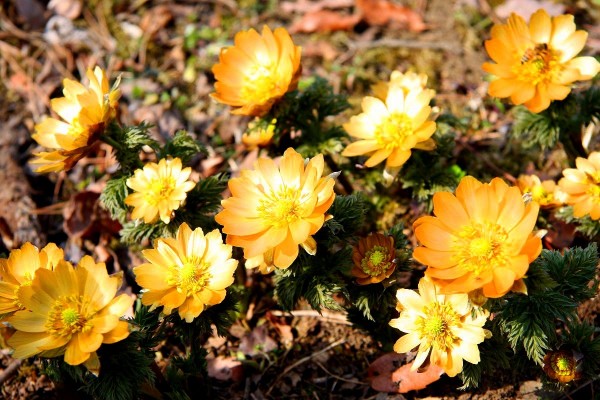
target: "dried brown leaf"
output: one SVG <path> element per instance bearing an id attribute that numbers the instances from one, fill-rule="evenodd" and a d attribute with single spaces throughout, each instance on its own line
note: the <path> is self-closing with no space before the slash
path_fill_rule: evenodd
<path id="1" fill-rule="evenodd" d="M 244 377 L 243 367 L 241 362 L 231 357 L 219 356 L 207 360 L 207 368 L 209 377 L 224 381 L 231 380 L 237 382 L 241 381 Z"/>
<path id="2" fill-rule="evenodd" d="M 411 31 L 416 32 L 421 32 L 427 28 L 421 16 L 413 10 L 407 7 L 393 3 L 387 0 L 356 0 L 356 6 L 362 15 L 363 19 L 370 25 L 375 25 L 380 26 L 394 23 L 407 28 Z"/>
<path id="3" fill-rule="evenodd" d="M 431 365 L 423 372 L 411 371 L 412 362 L 402 365 L 405 360 L 405 355 L 396 353 L 389 353 L 380 357 L 369 366 L 368 375 L 372 389 L 383 392 L 406 393 L 413 390 L 419 390 L 438 380 L 444 372 L 439 366 Z"/>
<path id="4" fill-rule="evenodd" d="M 307 13 L 299 20 L 292 25 L 290 29 L 290 33 L 295 33 L 302 32 L 306 33 L 321 32 L 329 32 L 343 30 L 351 30 L 361 19 L 360 15 L 344 15 L 334 11 L 326 10 L 318 10 Z"/>

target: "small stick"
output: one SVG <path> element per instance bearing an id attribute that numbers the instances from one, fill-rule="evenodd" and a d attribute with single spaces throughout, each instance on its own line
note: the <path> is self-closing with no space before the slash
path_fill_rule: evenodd
<path id="1" fill-rule="evenodd" d="M 22 359 L 13 359 L 11 363 L 8 366 L 0 375 L 0 385 L 1 385 L 11 377 L 18 369 L 22 363 Z"/>

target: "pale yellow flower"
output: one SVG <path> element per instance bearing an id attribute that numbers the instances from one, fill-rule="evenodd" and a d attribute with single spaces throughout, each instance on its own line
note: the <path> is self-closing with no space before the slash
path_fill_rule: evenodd
<path id="1" fill-rule="evenodd" d="M 478 345 L 491 336 L 490 332 L 483 328 L 489 313 L 481 308 L 475 312 L 469 302 L 468 294 L 458 294 L 444 295 L 439 293 L 439 289 L 428 278 L 422 278 L 419 283 L 417 292 L 407 289 L 398 289 L 397 296 L 400 312 L 399 318 L 390 320 L 390 325 L 406 333 L 394 344 L 394 351 L 401 353 L 407 352 L 418 346 L 417 355 L 410 370 L 417 370 L 425 361 L 429 357 L 431 364 L 436 365 L 443 369 L 449 376 L 454 377 L 463 370 L 463 360 L 476 365 L 481 361 Z"/>
<path id="2" fill-rule="evenodd" d="M 142 304 L 152 306 L 152 309 L 162 306 L 164 314 L 169 314 L 176 308 L 181 318 L 189 322 L 200 315 L 207 307 L 222 302 L 226 295 L 226 288 L 234 282 L 233 275 L 239 261 L 232 259 L 232 246 L 223 243 L 221 233 L 216 229 L 205 235 L 201 228 L 196 228 L 193 232 L 185 222 L 179 227 L 176 238 L 158 239 L 154 245 L 154 249 L 143 250 L 143 254 L 148 262 L 134 268 L 137 283 L 146 290 L 142 295 Z"/>
<path id="3" fill-rule="evenodd" d="M 428 93 L 422 90 L 405 93 L 401 87 L 390 85 L 385 102 L 378 98 L 368 96 L 363 99 L 362 104 L 363 113 L 357 116 L 353 116 L 344 126 L 349 135 L 359 140 L 348 145 L 341 155 L 349 157 L 364 155 L 370 155 L 364 165 L 368 167 L 372 167 L 386 160 L 386 168 L 400 167 L 410 158 L 412 149 L 432 150 L 436 145 L 431 138 L 436 128 L 436 123 L 427 120 L 431 112 L 431 108 L 429 105 L 430 97 Z"/>
<path id="4" fill-rule="evenodd" d="M 271 158 L 259 158 L 255 164 L 255 170 L 242 170 L 240 177 L 231 179 L 228 184 L 231 192 L 231 197 L 222 201 L 223 210 L 215 216 L 215 220 L 223 226 L 223 232 L 227 234 L 227 243 L 243 248 L 247 268 L 259 267 L 261 272 L 266 273 L 278 268 L 288 268 L 297 257 L 301 245 L 311 256 L 316 253 L 316 242 L 312 236 L 322 227 L 326 219 L 326 213 L 335 198 L 333 176 L 322 176 L 324 168 L 324 157 L 320 154 L 314 157 L 306 164 L 300 154 L 290 147 L 285 152 L 278 167 Z"/>
<path id="5" fill-rule="evenodd" d="M 195 187 L 195 183 L 189 180 L 191 168 L 182 168 L 182 161 L 178 158 L 172 159 L 161 159 L 158 164 L 150 162 L 141 169 L 134 171 L 134 176 L 128 179 L 126 185 L 135 191 L 126 197 L 125 204 L 134 207 L 131 215 L 132 219 L 143 219 L 145 223 L 154 223 L 160 218 L 166 225 L 170 222 L 173 212 L 181 206 L 187 197 L 187 193 Z"/>
<path id="6" fill-rule="evenodd" d="M 553 180 L 547 180 L 541 181 L 539 177 L 535 175 L 520 175 L 517 180 L 517 185 L 523 194 L 531 196 L 531 200 L 537 202 L 543 208 L 550 208 L 560 206 L 564 202 L 566 194 L 562 192 Z"/>
<path id="7" fill-rule="evenodd" d="M 133 299 L 125 294 L 115 296 L 122 283 L 122 273 L 109 276 L 104 263 L 95 263 L 91 257 L 85 255 L 76 268 L 68 263 L 59 263 L 53 270 L 41 268 L 37 272 L 30 286 L 23 287 L 19 295 L 19 300 L 25 309 L 17 312 L 6 320 L 17 330 L 7 343 L 14 348 L 13 358 L 25 358 L 37 355 L 44 357 L 55 357 L 64 355 L 64 361 L 71 365 L 84 364 L 93 371 L 99 370 L 99 362 L 96 352 L 102 344 L 114 343 L 124 339 L 129 335 L 128 323 L 119 319 L 133 304 Z"/>
<path id="8" fill-rule="evenodd" d="M 22 287 L 30 286 L 38 269 L 42 268 L 51 270 L 64 260 L 63 250 L 58 248 L 54 243 L 50 243 L 41 250 L 27 241 L 20 249 L 11 250 L 8 259 L 0 259 L 0 316 L 12 313 L 19 310 L 23 309 L 23 305 L 19 302 L 19 294 Z"/>
<path id="9" fill-rule="evenodd" d="M 372 86 L 371 88 L 375 97 L 379 98 L 380 100 L 385 101 L 387 97 L 389 86 L 395 86 L 400 87 L 406 95 L 410 92 L 414 92 L 425 91 L 429 96 L 431 100 L 435 95 L 435 91 L 426 87 L 428 78 L 427 75 L 422 73 L 418 74 L 414 72 L 407 72 L 403 73 L 399 71 L 392 71 L 389 82 L 379 82 Z"/>
<path id="10" fill-rule="evenodd" d="M 263 116 L 269 111 L 275 102 L 288 92 L 296 89 L 301 70 L 300 62 L 301 54 L 301 47 L 295 46 L 288 32 L 283 28 L 278 28 L 273 31 L 265 25 L 262 31 L 262 36 L 253 29 L 236 33 L 233 46 L 221 50 L 218 63 L 212 69 L 216 80 L 215 87 L 216 92 L 211 94 L 213 98 L 222 103 L 236 107 L 231 113 L 255 116 Z"/>
<path id="11" fill-rule="evenodd" d="M 576 168 L 568 168 L 563 171 L 564 176 L 559 182 L 560 189 L 567 195 L 565 203 L 573 206 L 573 216 L 576 218 L 581 218 L 588 215 L 594 220 L 600 219 L 600 152 L 592 152 L 588 158 L 578 157 L 576 160 Z"/>
<path id="12" fill-rule="evenodd" d="M 121 94 L 120 90 L 115 87 L 109 89 L 108 80 L 104 71 L 98 67 L 93 70 L 88 69 L 86 75 L 89 81 L 88 87 L 69 79 L 64 79 L 63 97 L 51 100 L 51 107 L 64 121 L 53 118 L 47 118 L 35 126 L 35 133 L 31 137 L 42 146 L 55 150 L 48 152 L 42 152 L 35 154 L 37 158 L 30 163 L 41 166 L 35 171 L 41 173 L 54 171 L 69 170 L 97 144 L 99 137 L 104 131 L 108 123 L 115 117 L 118 100 Z"/>
<path id="13" fill-rule="evenodd" d="M 571 86 L 575 81 L 590 80 L 600 71 L 600 64 L 592 57 L 574 57 L 584 48 L 588 34 L 582 30 L 576 30 L 573 15 L 549 16 L 545 10 L 541 9 L 532 15 L 528 25 L 522 17 L 512 13 L 506 24 L 495 25 L 491 32 L 492 39 L 485 41 L 485 47 L 489 55 L 495 63 L 483 63 L 483 69 L 497 77 L 489 86 L 488 93 L 492 96 L 502 98 L 510 97 L 514 104 L 523 104 L 532 112 L 537 113 L 547 109 L 553 100 L 564 100 L 571 90 Z"/>
<path id="14" fill-rule="evenodd" d="M 274 135 L 275 129 L 276 119 L 274 119 L 268 124 L 263 121 L 261 121 L 257 118 L 249 124 L 247 131 L 242 136 L 242 142 L 247 146 L 248 150 L 252 150 L 258 147 L 264 147 L 270 144 Z"/>

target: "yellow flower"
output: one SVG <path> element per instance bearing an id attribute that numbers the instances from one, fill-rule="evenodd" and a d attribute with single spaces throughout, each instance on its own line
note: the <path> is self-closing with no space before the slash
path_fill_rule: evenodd
<path id="1" fill-rule="evenodd" d="M 182 168 L 182 161 L 178 158 L 172 159 L 161 159 L 158 164 L 152 162 L 148 163 L 141 169 L 134 171 L 134 176 L 128 179 L 126 185 L 135 191 L 126 197 L 125 204 L 134 207 L 131 216 L 133 220 L 143 218 L 145 223 L 154 223 L 160 218 L 165 224 L 169 223 L 172 217 L 172 212 L 178 209 L 186 199 L 187 193 L 195 187 L 195 183 L 189 180 L 191 168 Z"/>
<path id="2" fill-rule="evenodd" d="M 375 97 L 379 98 L 380 100 L 385 101 L 387 97 L 389 86 L 396 86 L 401 87 L 406 96 L 410 92 L 414 92 L 425 91 L 429 96 L 431 100 L 435 95 L 435 91 L 431 89 L 426 88 L 428 78 L 427 75 L 422 73 L 418 74 L 414 72 L 409 72 L 403 73 L 399 71 L 393 71 L 390 77 L 390 82 L 379 82 L 371 87 Z"/>
<path id="3" fill-rule="evenodd" d="M 47 118 L 35 126 L 36 133 L 32 135 L 33 139 L 42 146 L 57 150 L 35 154 L 38 158 L 30 163 L 42 165 L 35 171 L 41 173 L 64 170 L 68 171 L 98 143 L 99 136 L 103 133 L 108 122 L 115 117 L 117 104 L 121 92 L 115 87 L 109 89 L 108 80 L 104 71 L 97 66 L 94 70 L 88 69 L 86 75 L 89 81 L 88 88 L 78 82 L 65 78 L 63 82 L 64 87 L 63 91 L 64 97 L 53 99 L 50 106 L 64 121 L 53 118 Z"/>
<path id="4" fill-rule="evenodd" d="M 300 62 L 301 54 L 301 47 L 295 46 L 288 32 L 283 28 L 278 28 L 272 31 L 265 25 L 262 31 L 262 36 L 253 29 L 236 33 L 234 41 L 234 46 L 221 50 L 218 63 L 212 68 L 216 81 L 215 92 L 210 95 L 219 102 L 238 108 L 234 109 L 232 113 L 254 116 L 263 116 L 269 111 L 275 102 L 288 92 L 296 89 L 301 70 Z"/>
<path id="5" fill-rule="evenodd" d="M 503 98 L 510 97 L 514 104 L 524 104 L 531 112 L 538 113 L 548 108 L 552 100 L 562 100 L 570 93 L 572 82 L 592 79 L 600 70 L 600 64 L 592 57 L 575 57 L 584 47 L 588 34 L 582 30 L 576 31 L 573 15 L 563 15 L 551 18 L 545 10 L 541 9 L 533 14 L 528 26 L 523 18 L 513 13 L 509 18 L 507 24 L 495 25 L 491 32 L 492 39 L 485 41 L 486 51 L 495 63 L 483 63 L 483 69 L 498 78 L 490 83 L 488 93 L 492 96 Z"/>
<path id="6" fill-rule="evenodd" d="M 430 96 L 426 91 L 421 90 L 405 93 L 401 87 L 390 85 L 385 102 L 375 97 L 368 96 L 363 99 L 362 104 L 363 113 L 350 119 L 349 123 L 344 124 L 344 127 L 351 137 L 362 139 L 349 144 L 341 154 L 348 157 L 370 154 L 370 158 L 364 163 L 368 167 L 372 167 L 387 159 L 385 168 L 402 166 L 410 157 L 412 148 L 427 150 L 431 150 L 436 146 L 431 138 L 436 128 L 436 123 L 427 120 L 431 111 L 429 104 Z"/>
<path id="7" fill-rule="evenodd" d="M 418 285 L 419 293 L 408 289 L 398 289 L 397 296 L 400 312 L 399 318 L 390 321 L 390 325 L 406 333 L 394 344 L 394 351 L 401 353 L 407 352 L 418 346 L 418 352 L 411 368 L 413 371 L 419 368 L 429 356 L 431 363 L 443 369 L 449 376 L 454 377 L 463 370 L 463 359 L 474 365 L 480 362 L 480 356 L 478 345 L 485 339 L 491 337 L 491 333 L 483 328 L 488 316 L 488 312 L 481 309 L 475 312 L 469 302 L 467 294 L 456 294 L 444 295 L 439 293 L 439 289 L 428 278 L 422 278 Z"/>
<path id="8" fill-rule="evenodd" d="M 375 233 L 360 239 L 353 249 L 352 257 L 354 265 L 351 271 L 351 275 L 356 276 L 358 284 L 362 285 L 381 282 L 392 274 L 396 267 L 395 260 L 395 253 L 394 238 L 391 236 L 387 236 L 379 233 Z"/>
<path id="9" fill-rule="evenodd" d="M 523 194 L 531 196 L 532 201 L 537 202 L 543 208 L 548 208 L 560 206 L 564 201 L 565 195 L 556 184 L 553 180 L 544 180 L 543 183 L 537 175 L 520 175 L 517 181 L 517 185 Z"/>
<path id="10" fill-rule="evenodd" d="M 28 242 L 19 249 L 12 250 L 8 259 L 0 259 L 0 316 L 12 313 L 19 310 L 23 309 L 23 305 L 19 302 L 19 295 L 23 287 L 30 286 L 34 278 L 36 271 L 41 268 L 53 270 L 60 262 L 65 262 L 62 249 L 59 249 L 55 244 L 51 243 L 44 247 L 41 251 L 35 246 Z"/>
<path id="11" fill-rule="evenodd" d="M 25 308 L 6 320 L 18 331 L 7 342 L 14 349 L 13 358 L 26 358 L 35 355 L 46 357 L 54 357 L 64 355 L 64 361 L 71 365 L 78 365 L 84 363 L 92 370 L 98 370 L 99 364 L 96 352 L 103 343 L 114 343 L 124 339 L 129 335 L 128 323 L 119 319 L 131 306 L 134 300 L 125 294 L 114 297 L 122 283 L 122 273 L 109 276 L 104 263 L 95 263 L 91 257 L 85 255 L 75 269 L 70 263 L 59 263 L 53 270 L 45 269 L 38 270 L 30 286 L 23 287 L 19 299 Z"/>
<path id="12" fill-rule="evenodd" d="M 223 243 L 221 233 L 216 229 L 205 235 L 200 227 L 193 231 L 184 223 L 179 227 L 176 238 L 169 238 L 159 239 L 155 242 L 154 249 L 143 250 L 143 254 L 148 262 L 134 268 L 137 283 L 146 290 L 142 295 L 142 304 L 152 306 L 152 309 L 163 306 L 163 312 L 168 315 L 176 308 L 180 316 L 188 322 L 199 316 L 206 307 L 222 302 L 226 295 L 226 288 L 232 284 L 234 280 L 233 275 L 239 261 L 232 259 L 232 246 Z"/>
<path id="13" fill-rule="evenodd" d="M 587 159 L 580 157 L 576 158 L 576 164 L 577 168 L 570 168 L 563 171 L 564 176 L 559 182 L 559 187 L 567 196 L 565 203 L 573 206 L 573 216 L 577 218 L 581 218 L 588 215 L 594 220 L 600 219 L 600 152 L 592 152 Z"/>
<path id="14" fill-rule="evenodd" d="M 522 279 L 528 269 L 529 265 L 541 252 L 541 239 L 532 234 L 538 215 L 539 204 L 534 202 L 525 203 L 518 187 L 509 187 L 501 178 L 495 178 L 488 184 L 484 184 L 469 175 L 462 179 L 456 190 L 456 196 L 448 192 L 437 192 L 433 198 L 433 212 L 435 216 L 425 216 L 418 219 L 413 225 L 416 237 L 422 245 L 414 249 L 413 257 L 421 263 L 428 266 L 425 274 L 441 287 L 441 293 L 465 293 L 482 288 L 484 297 L 499 298 L 511 290 L 525 291 Z"/>
<path id="15" fill-rule="evenodd" d="M 247 130 L 242 137 L 242 142 L 247 146 L 248 150 L 252 150 L 258 147 L 264 147 L 269 145 L 272 141 L 274 134 L 276 119 L 274 119 L 268 123 L 257 118 L 252 122 L 250 123 Z"/>
<path id="16" fill-rule="evenodd" d="M 231 179 L 228 184 L 232 197 L 222 201 L 223 210 L 215 216 L 216 221 L 223 226 L 223 232 L 227 234 L 227 243 L 243 248 L 247 268 L 259 267 L 261 272 L 266 273 L 276 268 L 288 268 L 297 257 L 300 244 L 311 256 L 316 253 L 316 243 L 312 236 L 322 227 L 326 219 L 325 213 L 334 201 L 335 195 L 333 188 L 335 182 L 331 175 L 323 177 L 324 159 L 321 154 L 314 157 L 305 165 L 303 158 L 294 149 L 290 148 L 285 151 L 278 168 L 271 158 L 260 158 L 256 161 L 254 170 L 243 170 L 240 177 Z"/>

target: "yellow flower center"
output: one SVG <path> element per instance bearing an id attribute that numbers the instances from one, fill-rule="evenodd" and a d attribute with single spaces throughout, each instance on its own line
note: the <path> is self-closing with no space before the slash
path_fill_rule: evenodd
<path id="1" fill-rule="evenodd" d="M 144 197 L 147 202 L 152 205 L 156 205 L 162 200 L 169 199 L 175 189 L 176 183 L 175 179 L 170 176 L 152 180 L 148 191 Z"/>
<path id="2" fill-rule="evenodd" d="M 410 136 L 414 130 L 412 119 L 404 113 L 392 113 L 376 127 L 374 136 L 378 143 L 378 144 L 387 149 L 393 149 L 401 146 L 407 136 Z"/>
<path id="3" fill-rule="evenodd" d="M 482 272 L 491 270 L 506 265 L 507 261 L 507 256 L 505 250 L 505 244 L 508 238 L 508 234 L 500 225 L 489 223 L 475 223 L 471 225 L 463 227 L 458 233 L 454 240 L 453 249 L 459 265 L 464 269 L 473 273 L 478 277 Z"/>
<path id="4" fill-rule="evenodd" d="M 513 67 L 513 71 L 521 81 L 530 83 L 536 85 L 543 82 L 547 83 L 556 81 L 558 77 L 563 69 L 563 65 L 559 62 L 559 52 L 549 48 L 547 44 L 538 44 L 533 47 L 528 48 L 523 54 L 519 63 Z"/>
<path id="5" fill-rule="evenodd" d="M 259 201 L 259 205 L 258 210 L 261 218 L 273 227 L 278 228 L 285 227 L 301 218 L 303 202 L 301 196 L 301 192 L 294 188 L 284 187 L 276 192 L 272 192 Z"/>
<path id="6" fill-rule="evenodd" d="M 556 372 L 570 372 L 571 367 L 571 363 L 570 360 L 563 356 L 561 356 L 556 360 L 555 365 L 556 369 L 555 367 Z"/>
<path id="7" fill-rule="evenodd" d="M 368 250 L 364 257 L 361 261 L 361 268 L 363 271 L 371 276 L 378 276 L 388 270 L 390 262 L 384 262 L 389 258 L 388 251 L 385 247 L 381 246 L 375 246 Z"/>
<path id="8" fill-rule="evenodd" d="M 246 79 L 241 89 L 240 96 L 247 102 L 251 104 L 264 104 L 270 101 L 270 100 L 281 96 L 282 92 L 278 84 L 278 82 L 275 65 L 263 65 L 257 64 L 248 69 L 248 70 L 245 74 Z"/>
<path id="9" fill-rule="evenodd" d="M 203 261 L 201 257 L 191 257 L 183 261 L 185 262 L 180 266 L 171 266 L 168 273 L 167 282 L 169 285 L 176 286 L 178 292 L 185 294 L 187 296 L 191 296 L 203 290 L 207 285 L 211 277 L 210 273 L 207 270 L 209 265 Z"/>
<path id="10" fill-rule="evenodd" d="M 73 295 L 60 298 L 54 302 L 48 315 L 48 319 L 45 326 L 46 329 L 51 335 L 64 337 L 69 336 L 78 332 L 88 332 L 92 327 L 88 322 L 89 318 L 81 313 L 83 309 L 87 309 L 90 301 L 82 296 L 77 296 Z M 96 312 L 89 313 L 92 315 Z"/>
<path id="11" fill-rule="evenodd" d="M 420 317 L 417 322 L 417 328 L 423 340 L 422 342 L 428 347 L 433 346 L 437 349 L 444 351 L 452 346 L 458 338 L 452 333 L 452 327 L 456 326 L 461 319 L 450 304 L 440 303 L 435 302 L 426 307 L 425 312 L 426 317 Z"/>

